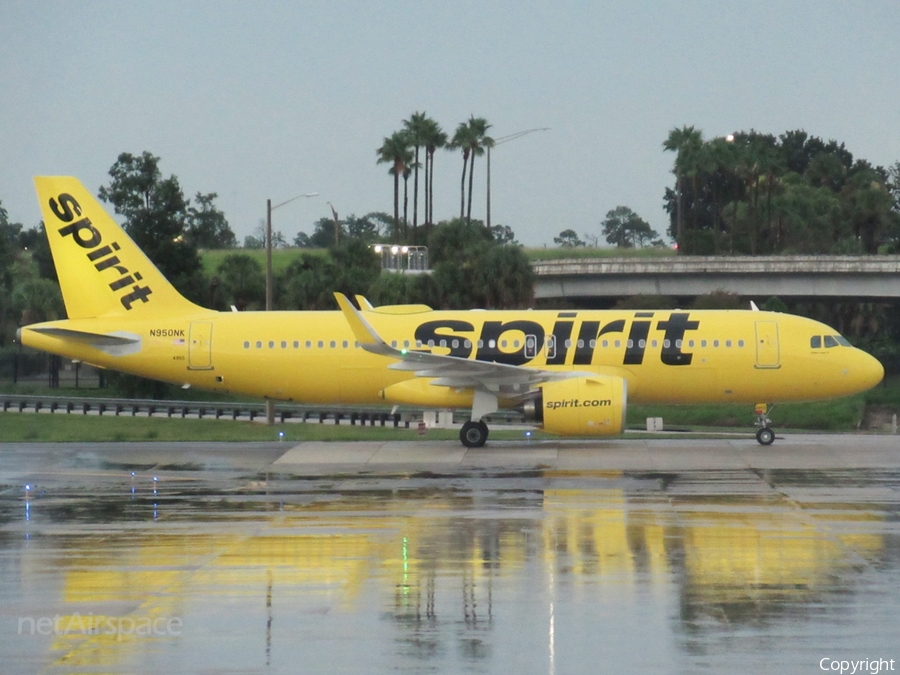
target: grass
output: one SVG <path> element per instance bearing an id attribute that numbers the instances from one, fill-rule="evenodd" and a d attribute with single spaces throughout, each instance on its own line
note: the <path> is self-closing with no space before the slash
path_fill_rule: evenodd
<path id="1" fill-rule="evenodd" d="M 245 254 L 257 260 L 262 268 L 265 269 L 266 261 L 265 249 L 251 249 L 238 248 L 234 249 L 207 250 L 202 252 L 201 256 L 204 272 L 207 276 L 214 276 L 217 272 L 217 268 L 227 255 L 240 254 Z M 283 271 L 289 264 L 303 255 L 327 256 L 327 250 L 321 249 L 286 248 L 284 249 L 273 249 L 272 256 L 273 273 L 277 275 Z"/>
<path id="2" fill-rule="evenodd" d="M 158 441 L 170 442 L 205 441 L 209 442 L 272 441 L 296 442 L 307 441 L 412 441 L 420 438 L 416 430 L 390 427 L 370 427 L 309 423 L 280 424 L 273 427 L 246 421 L 154 418 L 70 415 L 58 412 L 53 414 L 15 413 L 0 413 L 0 442 L 125 442 Z M 429 430 L 423 438 L 427 440 L 458 440 L 458 431 L 452 430 Z M 511 440 L 523 438 L 523 432 L 493 429 L 490 437 L 499 440 Z M 283 432 L 285 437 L 279 438 L 278 433 Z"/>
<path id="3" fill-rule="evenodd" d="M 865 399 L 862 394 L 849 398 L 817 402 L 780 404 L 771 408 L 769 415 L 773 428 L 827 431 L 851 431 L 856 429 L 863 416 L 865 408 Z M 753 406 L 732 404 L 682 406 L 670 405 L 654 405 L 630 406 L 628 410 L 628 426 L 632 428 L 644 428 L 646 417 L 663 417 L 665 428 L 680 427 L 710 427 L 727 428 L 732 427 L 751 428 L 755 420 Z"/>
<path id="4" fill-rule="evenodd" d="M 771 409 L 769 414 L 773 427 L 803 430 L 838 431 L 851 431 L 857 429 L 868 406 L 892 408 L 900 413 L 900 376 L 886 377 L 882 384 L 864 393 L 855 396 L 825 401 L 780 404 Z M 733 404 L 711 404 L 707 405 L 633 405 L 628 408 L 628 426 L 634 428 L 644 428 L 646 417 L 663 417 L 665 427 L 751 427 L 755 421 L 752 406 Z"/>

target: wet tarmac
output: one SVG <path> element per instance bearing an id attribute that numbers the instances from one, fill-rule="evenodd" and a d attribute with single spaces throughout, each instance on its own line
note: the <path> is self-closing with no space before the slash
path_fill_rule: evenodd
<path id="1" fill-rule="evenodd" d="M 0 673 L 559 673 L 802 673 L 841 672 L 892 672 L 900 661 L 900 440 L 895 436 L 790 436 L 765 449 L 750 439 L 495 443 L 477 451 L 442 442 L 259 444 L 0 444 Z"/>

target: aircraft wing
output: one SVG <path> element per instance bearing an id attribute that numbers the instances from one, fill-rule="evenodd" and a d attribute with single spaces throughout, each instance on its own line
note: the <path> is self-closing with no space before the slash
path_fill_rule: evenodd
<path id="1" fill-rule="evenodd" d="M 482 361 L 407 349 L 398 349 L 387 344 L 343 294 L 335 293 L 335 297 L 357 340 L 365 351 L 395 359 L 398 361 L 388 367 L 395 370 L 414 371 L 417 377 L 433 378 L 432 384 L 459 389 L 473 389 L 479 398 L 479 393 L 493 396 L 496 404 L 496 397 L 511 399 L 524 398 L 536 391 L 536 385 L 546 382 L 585 374 L 570 372 L 558 372 L 499 363 Z"/>

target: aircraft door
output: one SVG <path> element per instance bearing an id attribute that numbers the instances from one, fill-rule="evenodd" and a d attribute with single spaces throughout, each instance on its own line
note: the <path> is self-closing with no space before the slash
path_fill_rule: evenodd
<path id="1" fill-rule="evenodd" d="M 756 368 L 780 368 L 780 353 L 777 322 L 773 321 L 757 321 L 755 324 L 756 340 Z"/>
<path id="2" fill-rule="evenodd" d="M 208 370 L 213 369 L 212 360 L 211 344 L 212 322 L 192 322 L 190 326 L 189 341 L 189 369 Z"/>

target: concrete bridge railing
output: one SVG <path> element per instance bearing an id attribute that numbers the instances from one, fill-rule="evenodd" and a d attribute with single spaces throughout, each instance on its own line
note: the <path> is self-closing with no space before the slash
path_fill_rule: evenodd
<path id="1" fill-rule="evenodd" d="M 535 294 L 537 298 L 620 297 L 643 294 L 675 296 L 695 296 L 720 290 L 745 296 L 816 297 L 859 297 L 875 299 L 900 299 L 900 256 L 809 256 L 721 257 L 684 256 L 660 258 L 567 259 L 535 262 L 531 265 L 536 275 Z"/>

